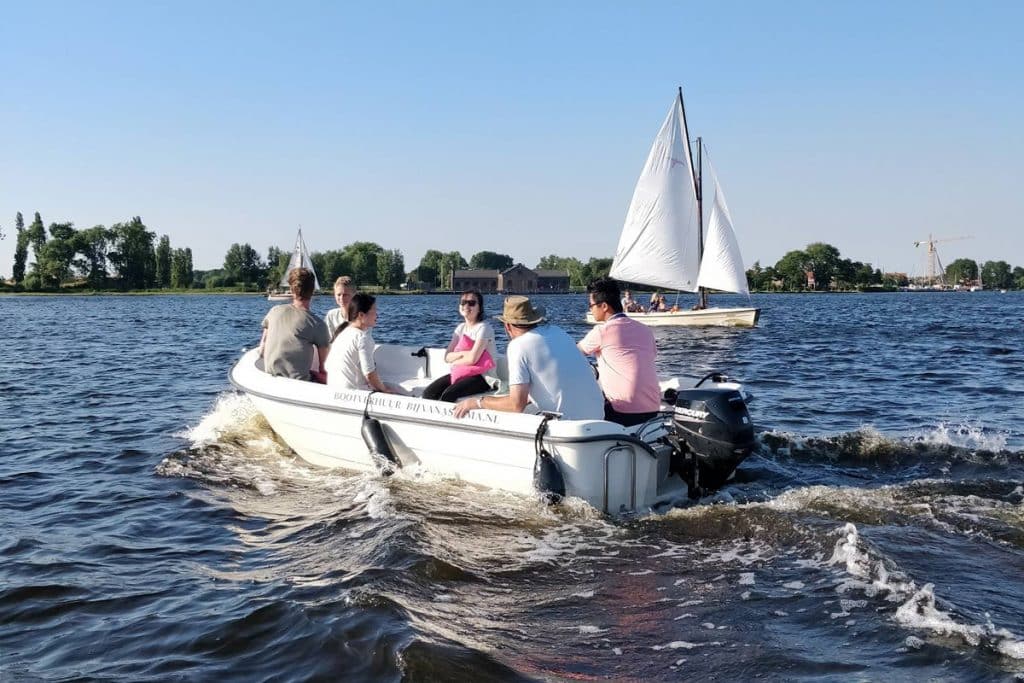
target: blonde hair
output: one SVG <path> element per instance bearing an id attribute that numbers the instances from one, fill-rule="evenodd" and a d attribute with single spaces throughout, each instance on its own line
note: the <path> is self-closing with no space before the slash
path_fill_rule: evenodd
<path id="1" fill-rule="evenodd" d="M 333 287 L 335 293 L 341 289 L 349 288 L 354 289 L 354 285 L 351 276 L 339 276 L 335 281 Z"/>

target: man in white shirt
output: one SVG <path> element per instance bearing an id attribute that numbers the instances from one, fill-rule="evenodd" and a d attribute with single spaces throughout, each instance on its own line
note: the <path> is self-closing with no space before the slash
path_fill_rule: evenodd
<path id="1" fill-rule="evenodd" d="M 575 343 L 563 329 L 551 324 L 544 324 L 546 319 L 542 308 L 534 308 L 527 296 L 512 296 L 505 299 L 503 315 L 496 317 L 503 323 L 510 340 L 507 350 L 510 392 L 507 396 L 488 396 L 466 399 L 457 403 L 453 414 L 459 418 L 473 410 L 482 408 L 510 412 L 522 412 L 531 400 L 541 411 L 561 414 L 562 419 L 604 419 L 604 400 L 590 365 L 578 351 Z"/>

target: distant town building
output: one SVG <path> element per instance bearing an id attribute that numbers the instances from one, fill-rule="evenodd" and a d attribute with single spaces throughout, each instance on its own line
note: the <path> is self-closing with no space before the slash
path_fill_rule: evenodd
<path id="1" fill-rule="evenodd" d="M 472 269 L 456 270 L 451 274 L 448 285 L 454 291 L 462 291 L 476 289 L 484 293 L 543 293 L 569 292 L 570 278 L 568 271 L 548 270 L 532 270 L 519 263 L 507 269 L 502 271 L 491 269 Z"/>

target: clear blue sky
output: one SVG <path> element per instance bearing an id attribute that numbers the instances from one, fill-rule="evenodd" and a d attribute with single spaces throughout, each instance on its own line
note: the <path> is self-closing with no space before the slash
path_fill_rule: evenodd
<path id="1" fill-rule="evenodd" d="M 924 261 L 911 242 L 929 235 L 976 237 L 939 247 L 942 258 L 1002 259 L 1024 267 L 1024 2 L 821 2 L 805 2 L 301 2 L 4 2 L 0 51 L 0 221 L 0 274 L 11 274 L 14 214 L 40 212 L 45 222 L 74 221 L 79 229 L 141 216 L 150 229 L 194 250 L 196 268 L 219 267 L 231 242 L 249 242 L 263 255 L 270 244 L 288 247 L 300 222 L 311 250 L 325 250 L 363 239 L 401 250 L 410 270 L 426 250 L 499 251 L 533 267 L 541 255 L 612 256 L 636 179 L 678 84 L 684 87 L 691 133 L 705 136 L 731 208 L 745 261 L 768 265 L 815 240 L 835 244 L 844 256 L 893 270 L 922 273 Z"/>

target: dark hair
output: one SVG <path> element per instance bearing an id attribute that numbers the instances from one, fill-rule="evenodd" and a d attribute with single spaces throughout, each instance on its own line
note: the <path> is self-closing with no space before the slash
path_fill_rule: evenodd
<path id="1" fill-rule="evenodd" d="M 369 313 L 376 301 L 375 297 L 366 293 L 359 292 L 354 294 L 347 307 L 346 312 L 347 320 L 343 322 L 336 330 L 331 340 L 333 342 L 342 331 L 348 327 L 351 322 L 358 318 L 358 314 L 364 314 Z"/>
<path id="2" fill-rule="evenodd" d="M 469 294 L 473 295 L 477 302 L 478 314 L 475 322 L 480 322 L 485 320 L 484 305 L 484 299 L 482 293 L 477 289 L 472 289 L 468 290 L 464 290 L 459 297 L 461 302 L 462 295 Z"/>
<path id="3" fill-rule="evenodd" d="M 292 270 L 288 275 L 289 288 L 292 295 L 302 300 L 306 300 L 311 298 L 315 288 L 316 277 L 310 270 L 300 267 Z"/>
<path id="4" fill-rule="evenodd" d="M 623 312 L 620 291 L 618 284 L 615 280 L 603 277 L 592 281 L 587 286 L 587 291 L 595 304 L 606 303 L 616 313 Z"/>

